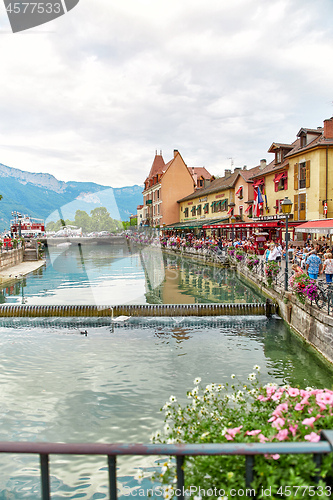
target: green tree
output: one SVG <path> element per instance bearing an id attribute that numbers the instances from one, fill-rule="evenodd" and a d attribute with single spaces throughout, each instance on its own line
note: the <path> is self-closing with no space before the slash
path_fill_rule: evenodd
<path id="1" fill-rule="evenodd" d="M 91 231 L 91 219 L 88 214 L 88 213 L 82 210 L 77 210 L 75 214 L 75 218 L 74 223 L 78 228 L 82 227 L 82 231 L 86 233 Z"/>
<path id="2" fill-rule="evenodd" d="M 110 216 L 110 214 L 105 207 L 97 207 L 91 211 L 91 227 L 93 231 L 112 231 L 113 225 L 113 220 Z"/>

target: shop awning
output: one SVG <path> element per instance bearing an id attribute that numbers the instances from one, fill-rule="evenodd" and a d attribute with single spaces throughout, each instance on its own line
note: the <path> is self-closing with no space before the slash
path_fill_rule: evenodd
<path id="1" fill-rule="evenodd" d="M 231 207 L 227 213 L 227 215 L 230 215 L 232 213 L 233 209 L 233 207 Z"/>
<path id="2" fill-rule="evenodd" d="M 333 234 L 333 219 L 321 219 L 319 220 L 309 221 L 305 223 L 300 225 L 296 228 L 296 232 L 309 233 L 332 234 Z"/>
<path id="3" fill-rule="evenodd" d="M 199 229 L 208 224 L 221 224 L 224 222 L 228 221 L 228 218 L 218 218 L 214 219 L 198 219 L 200 220 L 194 219 L 190 220 L 172 224 L 161 228 L 163 231 L 166 230 L 173 230 L 192 229 L 199 228 Z"/>
<path id="4" fill-rule="evenodd" d="M 256 181 L 253 184 L 253 188 L 257 188 L 259 186 L 264 184 L 264 179 L 260 179 Z"/>
<path id="5" fill-rule="evenodd" d="M 223 224 L 214 224 L 208 225 L 204 224 L 203 227 L 205 229 L 211 228 L 216 229 L 221 229 L 226 228 L 226 229 L 234 227 L 235 228 L 268 228 L 285 229 L 285 224 L 284 220 L 276 220 L 274 221 L 269 221 L 247 222 L 237 222 L 233 224 L 228 222 Z M 299 223 L 289 222 L 289 228 L 294 228 Z"/>
<path id="6" fill-rule="evenodd" d="M 239 195 L 241 192 L 243 188 L 242 186 L 237 190 L 236 195 Z"/>
<path id="7" fill-rule="evenodd" d="M 245 213 L 249 212 L 249 211 L 251 207 L 251 205 L 250 205 L 245 209 Z"/>
<path id="8" fill-rule="evenodd" d="M 276 183 L 280 182 L 280 181 L 282 178 L 284 174 L 285 173 L 279 173 L 278 175 L 277 173 L 274 179 L 275 184 Z"/>

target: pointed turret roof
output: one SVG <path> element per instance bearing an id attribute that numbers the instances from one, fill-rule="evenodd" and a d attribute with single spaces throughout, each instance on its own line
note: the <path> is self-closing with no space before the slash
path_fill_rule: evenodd
<path id="1" fill-rule="evenodd" d="M 158 173 L 159 175 L 162 174 L 165 170 L 165 163 L 163 158 L 161 154 L 159 156 L 156 151 L 156 154 L 151 168 L 149 173 L 148 178 L 149 179 L 157 175 Z"/>

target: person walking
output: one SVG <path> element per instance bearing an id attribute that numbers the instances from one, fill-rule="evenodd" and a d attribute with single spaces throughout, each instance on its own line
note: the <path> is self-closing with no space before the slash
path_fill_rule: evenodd
<path id="1" fill-rule="evenodd" d="M 268 257 L 268 261 L 276 261 L 277 255 L 278 255 L 277 244 L 276 246 L 273 242 L 270 246 L 270 252 Z"/>
<path id="2" fill-rule="evenodd" d="M 315 250 L 307 257 L 306 262 L 306 271 L 307 271 L 310 278 L 316 280 L 321 272 L 322 264 L 320 257 L 317 254 L 316 250 Z"/>
<path id="3" fill-rule="evenodd" d="M 322 272 L 325 273 L 326 279 L 326 283 L 332 283 L 333 273 L 333 262 L 332 255 L 333 254 L 329 253 L 327 255 L 326 253 L 326 258 L 323 265 Z"/>

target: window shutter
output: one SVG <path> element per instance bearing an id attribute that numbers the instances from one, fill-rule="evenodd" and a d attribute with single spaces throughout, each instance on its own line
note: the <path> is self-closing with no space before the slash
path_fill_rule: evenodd
<path id="1" fill-rule="evenodd" d="M 306 162 L 306 188 L 310 187 L 310 160 L 309 160 L 307 161 Z"/>
<path id="2" fill-rule="evenodd" d="M 278 183 L 277 181 L 276 183 L 274 179 L 275 189 L 275 192 L 278 192 Z"/>
<path id="3" fill-rule="evenodd" d="M 277 214 L 279 210 L 279 200 L 276 200 L 275 207 L 276 205 L 276 210 L 275 208 L 276 214 Z"/>
<path id="4" fill-rule="evenodd" d="M 284 180 L 284 190 L 287 190 L 288 188 L 288 178 L 286 175 L 286 178 Z"/>
<path id="5" fill-rule="evenodd" d="M 298 220 L 298 195 L 294 195 L 294 220 Z"/>
<path id="6" fill-rule="evenodd" d="M 299 166 L 297 162 L 294 166 L 294 190 L 298 190 L 298 168 Z"/>

